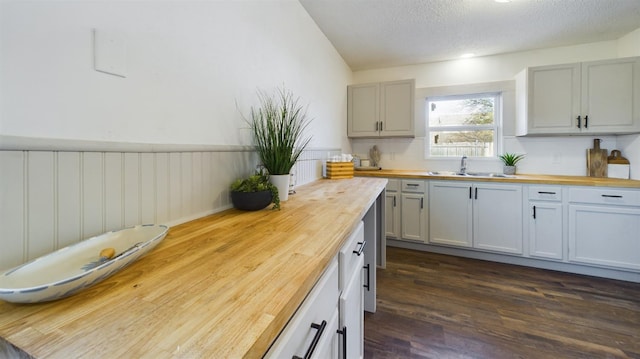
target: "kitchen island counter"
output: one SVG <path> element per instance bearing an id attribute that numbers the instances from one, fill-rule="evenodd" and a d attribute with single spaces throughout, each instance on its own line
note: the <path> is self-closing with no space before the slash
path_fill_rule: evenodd
<path id="1" fill-rule="evenodd" d="M 14 304 L 0 301 L 0 337 L 38 358 L 70 358 L 75 357 L 108 358 L 130 357 L 143 358 L 259 358 L 266 352 L 348 237 L 385 188 L 386 180 L 373 178 L 354 178 L 345 180 L 321 180 L 295 188 L 297 193 L 284 202 L 280 211 L 267 209 L 251 212 L 228 210 L 173 227 L 163 241 L 153 251 L 117 274 L 73 296 L 58 301 L 35 304 Z"/>
<path id="2" fill-rule="evenodd" d="M 583 186 L 617 187 L 624 188 L 640 188 L 640 180 L 621 179 L 580 176 L 547 175 L 527 174 L 518 174 L 507 177 L 460 176 L 458 175 L 433 175 L 432 172 L 424 170 L 384 170 L 356 171 L 355 175 L 359 177 L 405 178 L 437 180 L 441 179 L 446 180 L 475 181 L 485 181 L 515 183 L 544 184 L 570 185 Z"/>

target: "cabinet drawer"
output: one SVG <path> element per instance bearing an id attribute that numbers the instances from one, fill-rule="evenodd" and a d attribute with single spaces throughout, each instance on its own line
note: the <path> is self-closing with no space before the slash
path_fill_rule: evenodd
<path id="1" fill-rule="evenodd" d="M 335 257 L 330 263 L 322 276 L 310 293 L 268 351 L 264 358 L 290 358 L 295 355 L 303 357 L 315 336 L 320 334 L 319 327 L 325 320 L 326 324 L 324 330 L 319 337 L 319 341 L 323 342 L 327 340 L 327 336 L 335 336 L 336 328 L 328 328 L 334 318 L 339 299 L 338 280 L 338 261 Z"/>
<path id="2" fill-rule="evenodd" d="M 576 203 L 581 203 L 604 204 L 611 205 L 634 206 L 640 206 L 640 191 L 636 190 L 610 189 L 606 188 L 570 188 L 569 193 L 569 202 Z"/>
<path id="3" fill-rule="evenodd" d="M 364 257 L 364 248 L 365 244 L 364 237 L 364 228 L 362 220 L 339 252 L 339 271 L 340 273 L 339 288 L 341 292 L 345 287 L 352 275 L 354 271 L 362 269 L 362 265 L 358 265 L 358 259 Z"/>
<path id="4" fill-rule="evenodd" d="M 386 190 L 389 191 L 396 191 L 396 192 L 400 190 L 400 180 L 396 179 L 388 179 L 388 182 L 386 186 Z"/>
<path id="5" fill-rule="evenodd" d="M 528 198 L 531 200 L 539 200 L 558 201 L 562 201 L 562 190 L 560 186 L 529 186 Z"/>
<path id="6" fill-rule="evenodd" d="M 406 192 L 423 193 L 425 192 L 425 183 L 424 181 L 416 180 L 402 180 L 402 192 Z"/>

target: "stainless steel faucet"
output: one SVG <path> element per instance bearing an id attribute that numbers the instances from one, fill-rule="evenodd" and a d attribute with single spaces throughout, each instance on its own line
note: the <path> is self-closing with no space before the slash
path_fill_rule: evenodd
<path id="1" fill-rule="evenodd" d="M 466 174 L 467 164 L 467 156 L 465 155 L 463 155 L 461 159 L 460 168 L 459 173 L 462 174 Z"/>

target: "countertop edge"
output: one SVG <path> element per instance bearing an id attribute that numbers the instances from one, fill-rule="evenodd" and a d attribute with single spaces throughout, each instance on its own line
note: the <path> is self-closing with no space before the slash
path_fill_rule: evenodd
<path id="1" fill-rule="evenodd" d="M 354 176 L 361 177 L 403 178 L 433 180 L 479 181 L 487 182 L 508 183 L 539 184 L 572 185 L 577 186 L 608 187 L 631 188 L 640 189 L 640 180 L 628 179 L 606 178 L 582 176 L 550 175 L 524 174 L 517 174 L 512 177 L 468 177 L 445 175 L 430 175 L 429 171 L 415 170 L 376 170 L 372 171 L 356 171 Z"/>

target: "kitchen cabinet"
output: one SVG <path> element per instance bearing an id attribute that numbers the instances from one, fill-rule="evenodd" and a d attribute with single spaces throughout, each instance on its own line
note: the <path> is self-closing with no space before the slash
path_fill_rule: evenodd
<path id="1" fill-rule="evenodd" d="M 569 188 L 569 261 L 580 263 L 636 270 L 640 270 L 640 190 L 628 190 L 604 188 Z"/>
<path id="2" fill-rule="evenodd" d="M 528 189 L 529 230 L 528 234 L 529 246 L 529 256 L 547 259 L 562 260 L 564 257 L 563 250 L 564 246 L 563 223 L 564 213 L 562 201 L 562 188 L 559 186 L 530 186 Z"/>
<path id="3" fill-rule="evenodd" d="M 385 233 L 387 238 L 398 239 L 400 238 L 400 180 L 394 179 L 389 179 L 386 187 L 385 216 Z"/>
<path id="4" fill-rule="evenodd" d="M 339 280 L 338 259 L 336 255 L 318 282 L 264 357 L 265 358 L 291 358 L 295 357 L 306 358 L 339 358 L 339 327 L 338 316 Z"/>
<path id="5" fill-rule="evenodd" d="M 427 225 L 428 214 L 428 210 L 426 206 L 427 197 L 425 181 L 403 179 L 401 183 L 402 187 L 401 204 L 401 239 L 405 240 L 425 242 L 427 238 L 428 224 Z"/>
<path id="6" fill-rule="evenodd" d="M 402 80 L 388 82 L 352 85 L 347 88 L 348 99 L 347 130 L 348 137 L 363 137 L 367 138 L 376 137 L 415 137 L 415 131 L 414 106 L 415 80 Z"/>
<path id="7" fill-rule="evenodd" d="M 599 134 L 619 134 L 640 132 L 640 57 L 630 57 L 617 59 L 578 63 L 532 67 L 524 70 L 516 76 L 517 98 L 517 135 L 574 134 L 592 135 Z"/>
<path id="8" fill-rule="evenodd" d="M 373 245 L 365 241 L 363 222 L 362 221 L 347 242 L 342 248 L 339 253 L 340 290 L 339 307 L 339 323 L 340 329 L 339 333 L 342 337 L 342 350 L 340 350 L 340 358 L 362 358 L 364 354 L 364 293 L 365 289 L 363 283 L 364 255 L 364 251 L 367 245 Z"/>
<path id="9" fill-rule="evenodd" d="M 431 181 L 429 191 L 429 209 L 430 243 L 466 247 L 512 254 L 522 254 L 523 241 L 522 194 L 522 186 L 510 184 L 494 184 L 481 182 L 439 181 Z"/>

